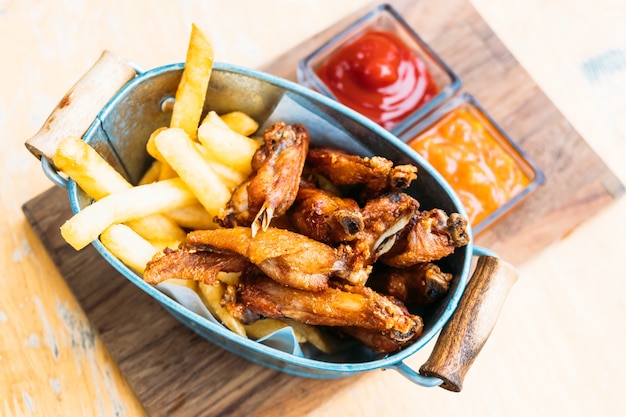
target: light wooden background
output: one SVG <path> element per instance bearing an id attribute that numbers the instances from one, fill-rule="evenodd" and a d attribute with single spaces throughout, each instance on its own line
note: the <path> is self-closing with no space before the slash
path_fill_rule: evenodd
<path id="1" fill-rule="evenodd" d="M 43 248 L 25 222 L 20 205 L 51 186 L 35 159 L 24 149 L 23 142 L 36 131 L 64 92 L 106 48 L 147 68 L 183 60 L 190 22 L 195 21 L 212 36 L 218 60 L 254 67 L 263 64 L 348 13 L 371 2 L 367 0 L 324 0 L 208 1 L 192 0 L 136 2 L 113 0 L 18 1 L 0 0 L 0 54 L 2 61 L 0 84 L 0 211 L 0 407 L 0 415 L 141 415 L 141 407 L 71 296 Z M 495 330 L 466 379 L 462 394 L 416 387 L 394 372 L 380 372 L 374 378 L 365 378 L 322 403 L 311 416 L 448 415 L 481 416 L 623 416 L 626 406 L 622 389 L 626 380 L 625 259 L 626 199 L 622 199 L 588 220 L 570 235 L 520 267 L 521 277 L 509 296 Z M 573 125 L 626 184 L 626 2 L 622 0 L 470 0 L 499 37 Z M 427 355 L 419 353 L 408 362 L 419 367 Z"/>

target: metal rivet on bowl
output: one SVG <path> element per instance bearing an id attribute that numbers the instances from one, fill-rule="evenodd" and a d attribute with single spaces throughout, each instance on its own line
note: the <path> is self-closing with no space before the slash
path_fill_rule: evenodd
<path id="1" fill-rule="evenodd" d="M 170 96 L 163 99 L 162 100 L 160 104 L 161 111 L 164 113 L 172 112 L 173 110 L 174 105 L 175 101 L 175 98 Z"/>

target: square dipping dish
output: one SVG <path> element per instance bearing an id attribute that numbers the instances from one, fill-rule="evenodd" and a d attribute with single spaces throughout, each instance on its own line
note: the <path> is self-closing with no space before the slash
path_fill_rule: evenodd
<path id="1" fill-rule="evenodd" d="M 398 137 L 427 160 L 444 178 L 456 192 L 465 207 L 475 235 L 486 229 L 519 204 L 545 181 L 544 173 L 498 125 L 470 94 L 465 93 L 448 102 L 424 119 L 398 133 Z"/>
<path id="2" fill-rule="evenodd" d="M 372 120 L 393 133 L 403 130 L 420 119 L 443 103 L 460 89 L 461 83 L 459 78 L 389 4 L 381 4 L 351 24 L 300 62 L 297 71 L 298 82 L 331 98 L 340 102 Z"/>

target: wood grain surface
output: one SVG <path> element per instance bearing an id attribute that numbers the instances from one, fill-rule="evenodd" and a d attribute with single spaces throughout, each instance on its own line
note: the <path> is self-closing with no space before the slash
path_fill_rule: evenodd
<path id="1" fill-rule="evenodd" d="M 211 416 L 268 415 L 335 415 L 339 406 L 355 414 L 379 415 L 393 409 L 412 413 L 414 400 L 404 402 L 397 396 L 410 392 L 421 410 L 440 411 L 446 408 L 477 415 L 486 409 L 477 403 L 487 401 L 490 395 L 480 395 L 480 387 L 472 388 L 458 400 L 434 391 L 413 387 L 401 378 L 377 372 L 339 380 L 313 380 L 294 377 L 258 366 L 213 346 L 179 323 L 148 297 L 121 277 L 90 247 L 78 253 L 64 243 L 58 233 L 58 226 L 70 215 L 66 192 L 53 187 L 23 205 L 28 220 L 81 305 L 93 327 L 150 415 Z M 623 185 L 562 115 L 466 0 L 446 0 L 438 2 L 419 1 L 392 2 L 463 79 L 464 91 L 472 93 L 520 146 L 544 169 L 547 179 L 546 185 L 503 221 L 479 236 L 478 243 L 496 250 L 507 260 L 521 266 L 536 259 L 555 242 L 575 231 L 582 222 L 592 218 L 623 194 Z M 577 410 L 577 401 L 564 394 L 585 392 L 583 388 L 560 389 L 553 383 L 551 387 L 518 369 L 526 366 L 512 363 L 527 351 L 540 352 L 542 346 L 561 346 L 559 337 L 574 342 L 584 336 L 562 335 L 577 327 L 563 327 L 551 333 L 540 332 L 544 339 L 537 341 L 531 332 L 537 328 L 537 316 L 529 315 L 504 323 L 518 325 L 529 334 L 523 341 L 529 347 L 519 348 L 520 338 L 514 337 L 497 345 L 506 347 L 507 356 L 490 358 L 488 348 L 478 363 L 492 373 L 494 386 L 515 385 L 515 392 L 524 392 L 523 396 L 511 393 L 505 401 L 492 400 L 491 415 L 524 415 L 530 399 L 541 399 L 533 407 L 543 415 L 557 415 L 558 410 Z M 289 78 L 299 56 L 332 34 L 336 27 L 307 40 L 261 67 Z M 556 299 L 553 286 L 541 294 L 526 286 L 518 294 L 537 298 L 517 302 L 538 308 L 538 303 Z M 537 376 L 556 382 L 566 369 L 561 362 L 543 358 L 542 364 L 549 375 Z M 588 334 L 600 336 L 609 324 L 600 326 L 596 313 L 584 321 Z M 572 289 L 556 295 L 570 306 L 580 303 Z M 560 358 L 570 361 L 572 368 L 583 362 L 563 346 Z M 567 313 L 557 308 L 551 310 L 561 325 L 569 321 Z M 558 405 L 551 405 L 550 388 L 563 395 Z M 490 378 L 479 371 L 478 378 L 467 382 L 471 386 L 474 381 L 490 382 Z M 506 378 L 507 367 L 516 367 L 515 380 Z M 395 396 L 383 386 L 390 382 L 397 392 Z M 400 400 L 400 405 L 384 405 L 387 398 L 391 401 Z M 562 256 L 552 262 L 561 263 L 568 253 L 557 252 Z M 607 378 L 607 371 L 601 371 L 598 378 Z M 577 282 L 585 290 L 594 288 Z M 501 394 L 512 391 L 502 387 Z M 604 411 L 614 409 L 604 404 Z M 554 277 L 558 283 L 565 277 Z M 573 405 L 562 405 L 571 399 Z M 377 391 L 384 397 L 375 398 Z"/>

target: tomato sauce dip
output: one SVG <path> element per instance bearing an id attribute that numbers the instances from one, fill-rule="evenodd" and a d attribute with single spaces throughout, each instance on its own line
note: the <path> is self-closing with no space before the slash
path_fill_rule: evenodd
<path id="1" fill-rule="evenodd" d="M 428 160 L 431 165 L 444 177 L 456 192 L 466 209 L 470 222 L 474 226 L 501 207 L 528 186 L 531 180 L 511 155 L 502 145 L 504 138 L 498 139 L 496 133 L 487 127 L 490 123 L 468 105 L 453 109 L 433 125 L 406 143 Z"/>
<path id="2" fill-rule="evenodd" d="M 424 62 L 397 37 L 389 32 L 380 30 L 369 30 L 355 40 L 339 48 L 316 72 L 318 76 L 335 96 L 337 100 L 379 124 L 388 130 L 435 96 L 439 90 Z"/>

